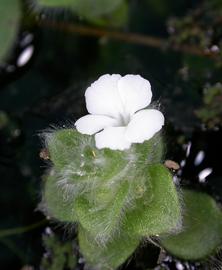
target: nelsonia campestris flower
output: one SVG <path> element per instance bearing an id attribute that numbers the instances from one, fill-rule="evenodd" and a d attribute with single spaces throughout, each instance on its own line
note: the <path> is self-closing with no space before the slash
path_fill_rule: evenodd
<path id="1" fill-rule="evenodd" d="M 88 87 L 85 93 L 86 105 L 89 114 L 80 118 L 75 124 L 77 130 L 81 133 L 91 135 L 95 134 L 96 147 L 100 149 L 105 148 L 109 148 L 113 150 L 124 150 L 130 148 L 132 143 L 141 143 L 152 138 L 162 127 L 164 124 L 164 116 L 159 110 L 146 108 L 151 102 L 152 94 L 150 82 L 139 75 L 127 75 L 122 77 L 121 75 L 117 74 L 111 75 L 107 74 L 102 76 Z"/>

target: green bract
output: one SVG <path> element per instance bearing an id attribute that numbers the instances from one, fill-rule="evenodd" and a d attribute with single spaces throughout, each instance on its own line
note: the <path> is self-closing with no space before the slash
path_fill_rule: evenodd
<path id="1" fill-rule="evenodd" d="M 222 216 L 221 212 L 213 198 L 206 194 L 198 192 L 185 190 L 183 193 L 184 195 L 184 213 L 183 230 L 178 234 L 164 238 L 160 241 L 166 249 L 176 256 L 183 259 L 193 260 L 197 260 L 202 259 L 211 254 L 222 244 Z"/>
<path id="2" fill-rule="evenodd" d="M 46 178 L 43 195 L 42 206 L 45 212 L 60 221 L 79 224 L 79 234 L 80 248 L 88 263 L 99 269 L 114 269 L 125 261 L 136 248 L 141 238 L 177 230 L 181 223 L 181 213 L 179 199 L 170 173 L 164 166 L 160 164 L 163 152 L 162 140 L 159 134 L 142 144 L 133 144 L 129 150 L 121 151 L 114 151 L 107 148 L 100 150 L 95 147 L 94 136 L 85 135 L 81 134 L 74 129 L 62 129 L 45 135 L 46 143 L 53 166 L 50 173 Z"/>

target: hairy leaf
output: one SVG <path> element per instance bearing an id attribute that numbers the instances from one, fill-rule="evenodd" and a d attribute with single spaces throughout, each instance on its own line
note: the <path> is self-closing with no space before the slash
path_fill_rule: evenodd
<path id="1" fill-rule="evenodd" d="M 127 195 L 129 187 L 128 182 L 122 182 L 116 191 L 109 187 L 109 192 L 103 192 L 103 189 L 99 189 L 96 194 L 94 194 L 96 202 L 91 202 L 86 198 L 80 197 L 76 200 L 75 207 L 75 211 L 79 222 L 82 226 L 86 230 L 90 231 L 91 235 L 100 243 L 104 243 L 111 239 L 116 232 L 118 233 L 118 230 L 121 222 L 121 218 L 125 209 L 126 205 Z M 109 203 L 105 204 L 107 195 L 108 193 L 109 199 Z"/>
<path id="2" fill-rule="evenodd" d="M 61 221 L 70 222 L 72 222 L 76 221 L 73 209 L 74 204 L 74 200 L 72 196 L 68 194 L 66 190 L 60 188 L 62 187 L 58 186 L 57 177 L 54 172 L 50 172 L 52 173 L 48 176 L 44 178 L 44 186 L 42 200 L 40 206 L 46 214 Z"/>
<path id="3" fill-rule="evenodd" d="M 184 196 L 184 211 L 183 230 L 178 234 L 162 238 L 161 242 L 164 247 L 171 253 L 176 256 L 183 259 L 194 260 L 198 260 L 203 258 L 209 255 L 215 251 L 222 243 L 222 216 L 221 212 L 213 198 L 206 194 L 199 192 L 187 190 L 184 190 L 183 194 Z"/>
<path id="4" fill-rule="evenodd" d="M 79 241 L 80 249 L 82 253 L 86 259 L 89 265 L 94 267 L 99 270 L 110 270 L 115 269 L 127 260 L 128 257 L 132 254 L 139 244 L 140 239 L 131 237 L 130 238 L 125 234 L 120 232 L 117 237 L 113 239 L 104 246 L 100 246 L 90 235 L 87 231 L 80 227 L 78 237 L 79 235 Z"/>
<path id="5" fill-rule="evenodd" d="M 150 165 L 144 173 L 147 180 L 151 182 L 152 192 L 148 188 L 142 197 L 137 199 L 134 206 L 126 212 L 124 223 L 124 228 L 128 233 L 144 236 L 148 236 L 157 235 L 175 230 L 179 228 L 181 223 L 181 213 L 180 204 L 176 188 L 173 182 L 172 176 L 168 170 L 164 166 L 160 164 Z"/>

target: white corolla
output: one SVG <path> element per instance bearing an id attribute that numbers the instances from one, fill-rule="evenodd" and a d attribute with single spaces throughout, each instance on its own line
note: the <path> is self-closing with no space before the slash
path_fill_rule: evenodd
<path id="1" fill-rule="evenodd" d="M 111 75 L 107 74 L 102 76 L 88 87 L 85 93 L 86 105 L 89 114 L 80 118 L 80 119 L 75 122 L 76 129 L 81 133 L 91 135 L 95 134 L 96 147 L 100 149 L 105 148 L 109 148 L 113 150 L 124 150 L 130 148 L 132 143 L 141 143 L 152 138 L 161 129 L 164 124 L 164 117 L 162 113 L 155 109 L 147 109 L 146 107 L 150 104 L 152 96 L 151 86 L 148 80 L 144 79 L 139 75 L 127 75 L 122 77 L 121 75 L 117 74 Z"/>

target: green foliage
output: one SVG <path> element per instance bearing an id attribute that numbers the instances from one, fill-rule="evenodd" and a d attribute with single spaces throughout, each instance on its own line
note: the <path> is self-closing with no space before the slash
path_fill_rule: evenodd
<path id="1" fill-rule="evenodd" d="M 121 26 L 125 24 L 127 20 L 128 16 L 127 17 L 128 11 L 128 3 L 124 0 L 83 0 L 85 1 L 79 0 L 38 0 L 39 7 L 47 8 L 51 7 L 52 8 L 69 8 L 75 13 L 79 16 L 95 24 L 105 26 L 103 25 Z"/>
<path id="2" fill-rule="evenodd" d="M 0 20 L 0 61 L 4 60 L 4 58 L 6 58 L 8 53 L 12 46 L 16 36 L 18 29 L 20 14 L 20 1 L 18 0 L 1 0 L 0 9 L 0 15 L 1 13 Z"/>
<path id="3" fill-rule="evenodd" d="M 4 128 L 8 125 L 9 121 L 9 117 L 8 116 L 4 111 L 0 111 L 0 130 Z"/>
<path id="4" fill-rule="evenodd" d="M 198 23 L 199 22 L 195 22 L 195 18 L 192 15 L 188 15 L 182 19 L 176 18 L 171 18 L 168 22 L 168 26 L 170 30 L 171 28 L 173 33 L 171 37 L 171 41 L 176 43 L 181 44 L 189 43 L 193 45 L 197 45 L 201 47 L 201 48 L 205 48 L 210 45 L 209 42 L 205 37 L 205 35 L 204 31 Z"/>
<path id="5" fill-rule="evenodd" d="M 196 9 L 192 10 L 182 18 L 171 18 L 168 22 L 168 28 L 171 35 L 171 42 L 178 44 L 186 44 L 195 45 L 208 53 L 214 53 L 218 54 L 220 50 L 221 46 L 221 33 L 222 35 L 221 26 L 222 26 L 220 18 L 222 10 L 222 6 L 221 1 L 216 0 L 214 1 L 209 1 L 205 0 L 199 5 L 197 5 Z"/>
<path id="6" fill-rule="evenodd" d="M 180 258 L 188 260 L 198 260 L 202 259 L 216 251 L 218 247 L 222 244 L 222 214 L 219 208 L 213 198 L 206 194 L 198 192 L 185 190 L 183 193 L 184 197 L 184 206 L 185 208 L 184 213 L 183 230 L 179 233 L 175 235 L 162 238 L 161 242 L 164 247 L 171 253 Z"/>
<path id="7" fill-rule="evenodd" d="M 179 228 L 181 217 L 180 205 L 176 189 L 169 171 L 160 163 L 163 155 L 163 145 L 160 133 L 142 144 L 133 144 L 129 150 L 123 151 L 114 151 L 107 148 L 100 150 L 95 147 L 94 136 L 83 135 L 74 129 L 62 129 L 45 135 L 46 143 L 53 166 L 50 175 L 46 177 L 43 194 L 42 207 L 45 212 L 60 221 L 77 222 L 81 228 L 79 238 L 81 251 L 87 259 L 88 263 L 101 269 L 113 269 L 123 263 L 139 244 L 139 239 L 162 233 L 166 233 Z"/>
<path id="8" fill-rule="evenodd" d="M 171 5 L 168 0 L 168 2 L 167 2 L 163 0 L 145 0 L 146 3 L 149 9 L 151 9 L 155 15 L 159 15 L 160 19 L 163 15 L 164 16 L 168 13 L 170 9 L 172 9 Z"/>
<path id="9" fill-rule="evenodd" d="M 122 212 L 126 203 L 129 187 L 128 182 L 124 182 L 114 189 L 117 189 L 115 190 L 107 187 L 106 189 L 99 188 L 95 193 L 92 199 L 87 196 L 78 198 L 75 203 L 74 210 L 77 216 L 79 222 L 83 228 L 90 232 L 93 237 L 97 239 L 97 242 L 103 243 L 104 242 L 106 243 L 113 235 L 119 229 L 121 217 L 123 214 Z"/>
<path id="10" fill-rule="evenodd" d="M 203 107 L 196 111 L 196 114 L 202 121 L 204 123 L 210 128 L 221 125 L 222 121 L 222 108 L 221 104 L 222 98 L 222 86 L 219 82 L 218 84 L 211 86 L 208 87 L 204 89 L 204 94 L 203 101 L 204 103 Z"/>
<path id="11" fill-rule="evenodd" d="M 61 192 L 61 188 L 59 187 L 57 182 L 57 178 L 52 171 L 50 175 L 44 178 L 45 187 L 43 192 L 42 199 L 41 207 L 47 215 L 52 216 L 58 220 L 62 221 L 63 222 L 67 221 L 68 222 L 73 222 L 76 220 L 75 219 L 72 214 L 73 212 L 73 201 L 72 197 L 69 197 L 65 196 L 65 192 Z"/>
<path id="12" fill-rule="evenodd" d="M 56 7 L 66 7 L 66 6 L 70 7 L 74 10 L 80 15 L 84 16 L 88 16 L 90 13 L 90 16 L 94 17 L 106 14 L 111 12 L 115 10 L 122 1 L 123 0 L 84 0 L 86 1 L 78 0 L 38 0 L 41 5 Z"/>
<path id="13" fill-rule="evenodd" d="M 84 16 L 89 19 L 90 22 L 99 26 L 102 26 L 122 27 L 126 25 L 128 21 L 128 4 L 126 0 L 125 0 L 121 2 L 115 10 L 110 13 L 107 13 L 106 15 L 94 17 Z"/>
<path id="14" fill-rule="evenodd" d="M 46 141 L 49 151 L 51 159 L 55 167 L 55 171 L 59 171 L 59 174 L 64 176 L 64 184 L 68 184 L 72 188 L 79 192 L 91 188 L 93 184 L 94 188 L 101 184 L 100 181 L 101 177 L 105 181 L 108 179 L 113 177 L 126 167 L 128 166 L 128 158 L 125 153 L 118 151 L 113 151 L 109 149 L 99 150 L 95 147 L 94 137 L 80 134 L 73 129 L 63 129 L 48 135 Z"/>
<path id="15" fill-rule="evenodd" d="M 163 139 L 160 133 L 159 133 L 149 140 L 144 142 L 143 144 L 133 144 L 131 147 L 130 152 L 131 152 L 135 153 L 136 157 L 135 161 L 139 166 L 143 166 L 145 167 L 150 164 L 152 164 L 159 163 L 163 161 L 164 151 L 165 153 L 164 143 Z"/>
<path id="16" fill-rule="evenodd" d="M 132 234 L 136 234 L 144 236 L 154 235 L 175 230 L 180 228 L 181 222 L 181 215 L 180 204 L 176 190 L 171 175 L 167 169 L 162 165 L 159 164 L 155 165 L 150 165 L 147 170 L 149 177 L 145 174 L 148 181 L 150 181 L 151 188 L 146 190 L 141 198 L 135 201 L 135 206 L 130 210 L 126 214 L 124 222 L 124 227 L 126 231 Z"/>
<path id="17" fill-rule="evenodd" d="M 80 248 L 88 263 L 93 266 L 97 269 L 108 269 L 106 270 L 116 269 L 120 265 L 132 254 L 139 244 L 139 238 L 127 236 L 124 232 L 119 232 L 117 236 L 105 246 L 98 245 L 94 238 L 85 230 L 80 227 L 79 230 L 79 242 Z"/>
<path id="18" fill-rule="evenodd" d="M 47 7 L 64 7 L 72 5 L 75 5 L 73 4 L 77 1 L 73 0 L 38 0 L 38 2 L 39 4 L 44 6 Z"/>
<path id="19" fill-rule="evenodd" d="M 44 235 L 43 237 L 43 241 L 45 248 L 47 252 L 45 256 L 43 258 L 41 264 L 41 269 L 46 270 L 62 270 L 67 269 L 73 270 L 77 264 L 77 260 L 75 254 L 74 255 L 73 245 L 71 241 L 67 241 L 63 243 L 52 233 L 49 235 Z"/>

